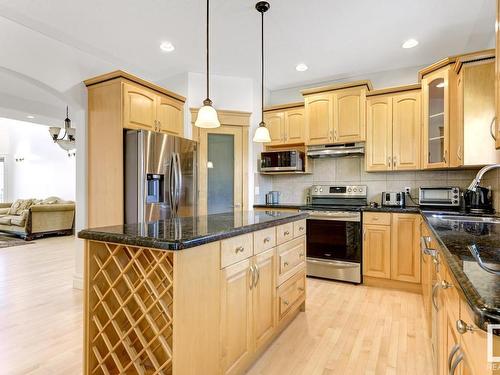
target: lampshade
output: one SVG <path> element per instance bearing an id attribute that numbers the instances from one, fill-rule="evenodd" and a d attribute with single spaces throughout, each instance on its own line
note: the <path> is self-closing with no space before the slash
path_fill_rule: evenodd
<path id="1" fill-rule="evenodd" d="M 267 128 L 264 123 L 261 123 L 257 129 L 256 130 L 253 138 L 253 142 L 264 143 L 272 142 L 271 141 L 270 134 L 268 129 Z"/>
<path id="2" fill-rule="evenodd" d="M 220 124 L 216 110 L 210 105 L 205 105 L 200 108 L 195 124 L 195 126 L 202 128 L 216 128 L 220 126 Z"/>

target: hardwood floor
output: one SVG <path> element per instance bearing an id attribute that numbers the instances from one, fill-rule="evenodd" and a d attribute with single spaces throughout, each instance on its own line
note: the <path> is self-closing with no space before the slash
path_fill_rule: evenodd
<path id="1" fill-rule="evenodd" d="M 0 249 L 0 375 L 37 374 L 82 374 L 82 292 L 72 288 L 75 246 L 73 237 L 53 237 L 34 241 L 29 245 Z"/>
<path id="2" fill-rule="evenodd" d="M 385 289 L 308 279 L 307 311 L 299 315 L 249 371 L 249 375 L 286 375 L 339 374 L 345 375 L 364 374 L 431 374 L 430 340 L 426 336 L 421 295 Z M 74 268 L 74 239 L 70 237 L 60 237 L 37 240 L 31 245 L 0 249 L 0 374 L 16 375 L 21 374 L 74 375 L 81 374 L 82 348 L 82 292 L 72 289 L 72 276 Z"/>

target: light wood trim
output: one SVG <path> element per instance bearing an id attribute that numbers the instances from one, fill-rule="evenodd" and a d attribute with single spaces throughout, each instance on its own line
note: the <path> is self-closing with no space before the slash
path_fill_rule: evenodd
<path id="1" fill-rule="evenodd" d="M 391 289 L 404 291 L 413 293 L 418 294 L 422 294 L 421 285 L 419 284 L 389 279 L 384 279 L 376 277 L 367 276 L 363 276 L 363 284 L 368 286 L 372 286 L 387 289 Z"/>
<path id="2" fill-rule="evenodd" d="M 304 107 L 305 103 L 302 101 L 303 102 L 298 102 L 283 104 L 268 106 L 264 108 L 264 112 L 275 111 L 280 110 L 293 109 L 297 108 Z"/>
<path id="3" fill-rule="evenodd" d="M 122 85 L 120 81 L 113 81 L 97 86 L 88 87 L 88 115 L 87 148 L 87 227 L 97 227 L 123 224 L 124 217 L 123 206 L 124 202 L 123 189 L 123 118 Z"/>
<path id="4" fill-rule="evenodd" d="M 495 49 L 489 49 L 487 50 L 479 51 L 463 55 L 457 58 L 453 69 L 457 75 L 459 74 L 464 64 L 468 64 L 478 62 L 483 62 L 486 60 L 495 60 Z"/>
<path id="5" fill-rule="evenodd" d="M 185 97 L 168 90 L 160 86 L 148 81 L 126 72 L 122 70 L 117 70 L 112 72 L 100 75 L 83 81 L 86 86 L 88 87 L 105 82 L 113 80 L 118 78 L 122 78 L 149 88 L 173 98 L 174 98 L 183 102 L 187 101 Z"/>
<path id="6" fill-rule="evenodd" d="M 218 118 L 221 125 L 246 127 L 250 127 L 250 122 L 251 112 L 238 111 L 217 109 Z M 190 108 L 192 127 L 193 125 L 193 133 L 194 135 L 194 130 L 199 129 L 194 124 L 196 120 L 199 108 Z"/>
<path id="7" fill-rule="evenodd" d="M 444 67 L 455 64 L 456 60 L 458 56 L 454 56 L 450 57 L 447 57 L 436 62 L 431 65 L 420 70 L 418 74 L 419 74 L 419 82 L 421 82 L 423 78 L 427 75 L 439 70 Z"/>
<path id="8" fill-rule="evenodd" d="M 390 226 L 391 224 L 391 213 L 383 212 L 364 212 L 363 215 L 363 224 L 383 225 Z"/>
<path id="9" fill-rule="evenodd" d="M 205 373 L 218 373 L 220 366 L 220 347 L 214 343 L 214 338 L 219 337 L 220 331 L 220 296 L 221 292 L 219 267 L 220 261 L 219 242 L 214 242 L 209 244 L 174 252 L 174 281 L 173 314 L 174 318 L 173 333 L 173 374 L 194 375 Z"/>
<path id="10" fill-rule="evenodd" d="M 421 84 L 419 83 L 417 84 L 405 85 L 401 86 L 397 86 L 380 89 L 367 92 L 366 94 L 367 98 L 380 95 L 393 94 L 397 93 L 410 91 L 415 90 L 420 90 L 421 88 Z"/>
<path id="11" fill-rule="evenodd" d="M 328 92 L 343 89 L 358 87 L 365 87 L 370 92 L 373 88 L 372 84 L 370 80 L 360 80 L 356 81 L 339 83 L 318 87 L 301 90 L 303 96 L 314 94 Z"/>

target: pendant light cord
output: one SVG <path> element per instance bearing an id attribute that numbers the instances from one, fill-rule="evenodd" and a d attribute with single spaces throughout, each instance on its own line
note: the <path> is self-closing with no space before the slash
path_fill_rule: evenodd
<path id="1" fill-rule="evenodd" d="M 264 12 L 261 12 L 261 123 L 264 123 Z"/>
<path id="2" fill-rule="evenodd" d="M 206 29 L 206 57 L 207 75 L 207 100 L 209 97 L 209 0 L 207 0 L 206 14 L 207 18 Z"/>

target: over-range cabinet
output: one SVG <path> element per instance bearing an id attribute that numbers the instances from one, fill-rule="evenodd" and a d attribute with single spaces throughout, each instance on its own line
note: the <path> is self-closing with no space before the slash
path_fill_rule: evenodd
<path id="1" fill-rule="evenodd" d="M 142 130 L 125 130 L 124 135 L 125 223 L 147 222 L 179 216 L 192 216 L 196 214 L 197 198 L 197 142 L 162 133 Z"/>

